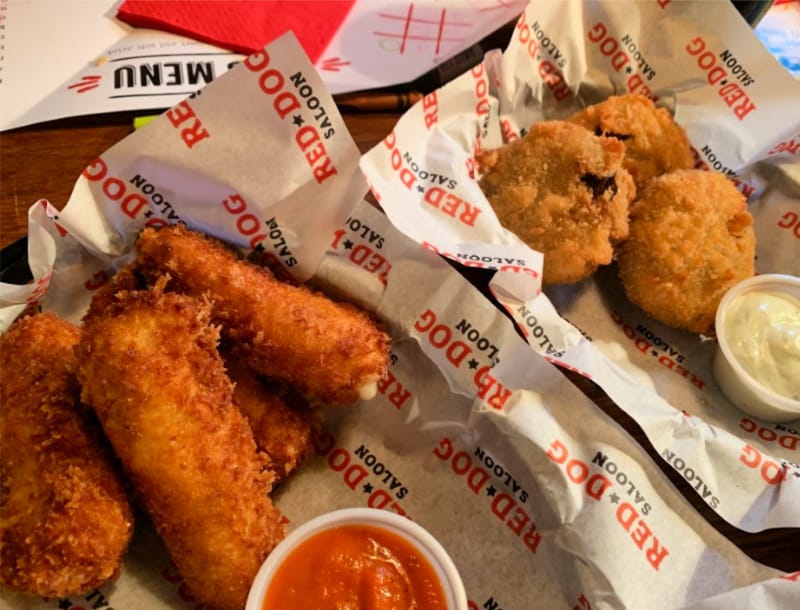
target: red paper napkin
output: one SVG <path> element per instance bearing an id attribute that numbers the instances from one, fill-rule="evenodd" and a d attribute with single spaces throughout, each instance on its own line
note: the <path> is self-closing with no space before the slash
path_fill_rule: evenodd
<path id="1" fill-rule="evenodd" d="M 355 0 L 262 0 L 258 1 L 238 0 L 125 0 L 118 10 L 118 18 L 131 26 L 162 30 L 189 37 L 243 54 L 250 54 L 289 30 L 293 32 L 312 62 L 316 62 L 347 15 Z"/>

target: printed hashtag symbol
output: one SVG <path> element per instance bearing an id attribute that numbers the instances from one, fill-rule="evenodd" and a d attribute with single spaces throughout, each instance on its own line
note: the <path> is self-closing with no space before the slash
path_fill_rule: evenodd
<path id="1" fill-rule="evenodd" d="M 101 76 L 99 75 L 85 75 L 78 82 L 68 86 L 68 89 L 76 89 L 78 93 L 83 93 L 90 90 L 98 87 Z"/>
<path id="2" fill-rule="evenodd" d="M 440 9 L 437 16 L 436 11 L 428 12 L 421 16 L 418 11 L 417 16 L 414 15 L 415 3 L 410 3 L 404 15 L 393 14 L 382 12 L 377 15 L 391 23 L 399 23 L 402 30 L 402 33 L 381 31 L 373 31 L 374 35 L 385 39 L 399 41 L 398 51 L 400 55 L 404 54 L 410 41 L 421 41 L 435 43 L 435 54 L 439 55 L 442 50 L 442 42 L 463 42 L 465 38 L 458 36 L 449 36 L 445 34 L 445 29 L 449 27 L 451 31 L 455 28 L 473 28 L 471 23 L 455 20 L 448 21 L 447 9 Z"/>

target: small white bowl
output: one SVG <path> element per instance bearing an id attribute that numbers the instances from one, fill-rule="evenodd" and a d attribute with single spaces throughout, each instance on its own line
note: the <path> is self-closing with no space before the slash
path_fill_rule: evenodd
<path id="1" fill-rule="evenodd" d="M 401 537 L 417 548 L 430 564 L 438 576 L 445 597 L 447 610 L 467 610 L 467 598 L 463 583 L 452 560 L 439 542 L 424 528 L 407 518 L 386 510 L 370 508 L 345 508 L 322 514 L 299 526 L 287 535 L 273 550 L 262 565 L 251 587 L 247 600 L 245 610 L 262 610 L 263 600 L 272 577 L 279 566 L 298 545 L 317 533 L 340 526 L 351 525 L 362 525 L 380 528 Z"/>
<path id="2" fill-rule="evenodd" d="M 717 340 L 717 348 L 714 358 L 713 369 L 714 375 L 720 388 L 730 402 L 743 411 L 764 421 L 776 423 L 792 421 L 800 418 L 800 401 L 791 398 L 778 393 L 757 380 L 737 361 L 726 335 L 726 318 L 731 303 L 739 296 L 754 291 L 782 292 L 800 300 L 800 277 L 780 274 L 765 274 L 752 277 L 733 285 L 721 299 L 716 313 L 715 324 Z"/>

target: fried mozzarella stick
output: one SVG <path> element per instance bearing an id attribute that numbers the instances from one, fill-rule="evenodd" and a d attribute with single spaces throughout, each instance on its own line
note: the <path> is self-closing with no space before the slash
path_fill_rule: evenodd
<path id="1" fill-rule="evenodd" d="M 74 347 L 78 344 L 80 332 L 75 326 L 47 312 L 19 319 L 0 338 L 0 540 L 0 584 L 14 591 L 40 596 L 61 597 L 85 593 L 103 585 L 117 576 L 133 530 L 133 515 L 121 474 L 117 470 L 111 450 L 91 409 L 79 403 L 80 390 L 75 375 Z"/>
<path id="2" fill-rule="evenodd" d="M 177 567 L 197 601 L 219 610 L 242 610 L 252 581 L 264 559 L 283 535 L 280 515 L 268 496 L 270 476 L 263 469 L 263 460 L 257 451 L 248 422 L 232 402 L 232 386 L 217 350 L 218 330 L 209 323 L 210 313 L 208 304 L 178 293 L 163 293 L 163 280 L 147 291 L 119 291 L 115 300 L 86 320 L 78 350 L 78 374 L 84 401 L 94 408 L 135 489 Z"/>
<path id="3" fill-rule="evenodd" d="M 241 260 L 219 241 L 177 225 L 158 229 L 146 228 L 138 241 L 140 269 L 169 274 L 174 280 L 170 287 L 194 296 L 210 298 L 213 319 L 237 346 L 250 367 L 262 374 L 293 386 L 310 400 L 330 404 L 348 404 L 359 398 L 370 398 L 375 394 L 378 381 L 387 370 L 389 337 L 368 314 L 349 304 L 336 302 L 303 286 L 296 286 L 277 280 L 267 269 Z"/>
<path id="4" fill-rule="evenodd" d="M 222 354 L 228 375 L 234 384 L 233 402 L 249 421 L 257 448 L 268 456 L 276 485 L 288 477 L 313 451 L 314 434 L 317 428 L 317 412 L 309 406 L 307 402 L 284 386 L 259 376 L 243 362 L 235 357 Z"/>

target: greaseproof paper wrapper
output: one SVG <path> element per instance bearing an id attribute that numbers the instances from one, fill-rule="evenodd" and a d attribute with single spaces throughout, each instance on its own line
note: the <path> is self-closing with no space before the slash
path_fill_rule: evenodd
<path id="1" fill-rule="evenodd" d="M 313 201 L 344 211 L 335 221 L 325 210 L 295 225 L 290 211 L 276 223 L 283 231 L 294 230 L 293 252 L 322 252 L 318 260 L 282 268 L 309 277 L 313 284 L 375 312 L 393 335 L 392 365 L 374 400 L 327 411 L 314 456 L 273 495 L 292 527 L 317 514 L 343 506 L 369 506 L 403 513 L 429 529 L 452 555 L 464 579 L 471 607 L 526 610 L 537 606 L 593 608 L 676 608 L 703 602 L 714 608 L 754 595 L 786 600 L 799 598 L 797 575 L 786 575 L 752 561 L 716 531 L 680 495 L 632 438 L 523 341 L 510 321 L 445 261 L 400 233 L 383 214 L 346 190 L 335 199 Z M 296 44 L 288 38 L 275 43 L 174 111 L 183 116 L 192 114 L 213 134 L 236 130 L 235 136 L 205 138 L 202 168 L 176 144 L 186 138 L 166 115 L 122 142 L 89 166 L 88 174 L 106 166 L 111 182 L 82 177 L 63 213 L 42 201 L 31 208 L 30 250 L 36 281 L 27 291 L 40 294 L 39 306 L 78 322 L 93 288 L 103 283 L 116 265 L 130 258 L 136 226 L 165 220 L 154 200 L 134 219 L 119 211 L 135 183 L 121 180 L 122 168 L 147 168 L 148 183 L 171 195 L 170 207 L 181 220 L 250 251 L 228 209 L 216 196 L 227 185 L 249 203 L 257 200 L 239 171 L 272 163 L 261 132 L 283 139 L 282 155 L 293 156 L 303 171 L 286 163 L 260 185 L 264 193 L 286 192 L 285 180 L 306 185 L 314 176 L 295 131 L 283 129 L 289 121 L 263 98 L 265 83 L 279 82 L 268 66 L 285 76 L 308 68 Z M 7 594 L 0 603 L 2 608 L 180 608 L 197 606 L 145 515 L 137 514 L 134 539 L 118 582 L 101 589 L 63 600 L 40 600 Z M 0 286 L 5 318 L 16 313 L 14 287 Z M 329 147 L 338 168 L 353 167 L 358 157 Z M 208 189 L 208 199 L 181 197 L 183 187 L 194 193 L 191 176 Z M 271 244 L 263 244 L 262 261 L 285 260 Z M 305 76 L 324 106 L 329 100 L 310 72 Z M 240 118 L 256 105 L 265 112 L 242 125 Z M 295 197 L 299 215 L 305 202 Z M 124 183 L 126 195 L 114 197 Z M 265 213 L 264 230 L 273 225 Z M 338 132 L 340 118 L 330 117 Z"/>
<path id="2" fill-rule="evenodd" d="M 508 272 L 507 261 L 472 248 L 475 243 L 498 249 L 513 240 L 497 221 L 474 176 L 472 152 L 521 137 L 532 122 L 567 117 L 584 106 L 623 92 L 641 93 L 668 107 L 686 130 L 697 156 L 697 167 L 726 173 L 748 198 L 758 238 L 757 272 L 800 273 L 800 87 L 763 47 L 732 6 L 723 2 L 670 2 L 631 3 L 609 2 L 530 3 L 521 17 L 506 51 L 487 54 L 483 63 L 425 98 L 402 117 L 390 136 L 362 157 L 362 169 L 391 221 L 412 239 L 465 265 L 497 269 L 489 287 L 514 318 L 533 349 L 559 365 L 578 371 L 598 383 L 642 428 L 664 461 L 680 473 L 713 510 L 731 523 L 747 531 L 800 526 L 800 422 L 774 426 L 738 412 L 721 394 L 710 372 L 716 341 L 673 330 L 652 320 L 627 301 L 613 266 L 602 268 L 591 278 L 570 286 L 549 287 L 537 298 L 538 278 Z M 532 255 L 523 248 L 513 253 L 523 260 Z"/>
<path id="3" fill-rule="evenodd" d="M 724 608 L 713 596 L 777 595 L 784 600 L 800 600 L 800 586 L 795 577 L 753 562 L 709 525 L 674 488 L 635 441 L 522 340 L 509 320 L 445 262 L 399 233 L 382 214 L 362 200 L 341 227 L 330 229 L 330 249 L 312 280 L 316 286 L 375 311 L 393 335 L 392 366 L 375 399 L 344 408 L 327 410 L 314 456 L 273 495 L 291 527 L 325 511 L 348 506 L 369 506 L 404 514 L 425 526 L 450 552 L 464 580 L 471 606 L 524 610 L 534 607 L 624 608 L 678 608 L 708 600 L 711 608 Z M 136 533 L 119 581 L 78 599 L 42 601 L 9 596 L 10 607 L 32 609 L 61 607 L 182 608 L 196 603 L 145 516 L 137 515 Z"/>
<path id="4" fill-rule="evenodd" d="M 38 254 L 33 286 L 12 289 L 16 304 L 41 297 L 45 307 L 68 308 L 67 317 L 73 321 L 91 297 L 91 290 L 128 259 L 134 239 L 143 226 L 158 226 L 184 219 L 191 228 L 207 231 L 214 227 L 219 237 L 302 280 L 309 278 L 324 253 L 328 241 L 327 227 L 340 223 L 367 188 L 358 167 L 358 151 L 333 101 L 313 67 L 297 49 L 295 38 L 288 34 L 231 69 L 221 86 L 215 81 L 167 111 L 99 156 L 79 176 L 67 205 L 60 213 L 45 201 L 31 209 L 30 217 L 37 231 L 50 231 L 62 254 L 52 272 Z M 20 304 L 4 311 L 0 323 L 4 329 L 19 311 Z M 228 154 L 240 151 L 246 137 L 248 154 Z M 41 296 L 41 285 L 49 281 L 51 290 Z M 42 224 L 43 215 L 54 220 L 49 228 Z M 48 253 L 52 265 L 54 252 L 51 246 Z M 78 290 L 73 299 L 63 297 Z"/>

